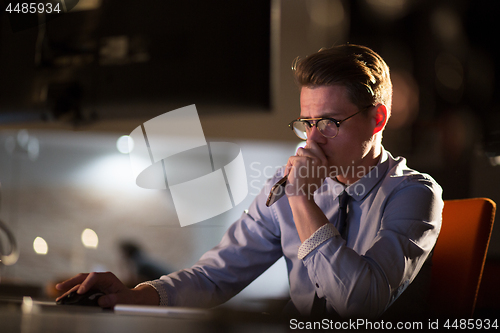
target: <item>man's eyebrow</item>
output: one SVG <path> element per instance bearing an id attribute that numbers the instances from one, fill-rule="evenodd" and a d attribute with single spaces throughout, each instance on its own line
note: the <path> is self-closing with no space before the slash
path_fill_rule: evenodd
<path id="1" fill-rule="evenodd" d="M 338 116 L 339 118 L 339 113 L 331 112 L 329 113 L 323 114 L 322 117 L 311 117 L 314 118 L 333 118 L 337 120 Z M 312 118 L 308 118 L 301 115 L 299 118 L 300 119 L 310 119 Z"/>

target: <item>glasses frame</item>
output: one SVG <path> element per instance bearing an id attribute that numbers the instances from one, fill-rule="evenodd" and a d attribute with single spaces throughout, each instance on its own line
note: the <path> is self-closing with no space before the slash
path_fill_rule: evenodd
<path id="1" fill-rule="evenodd" d="M 337 120 L 333 118 L 329 117 L 313 118 L 298 118 L 290 122 L 288 125 L 290 128 L 295 134 L 298 137 L 302 140 L 307 140 L 307 138 L 305 139 L 301 138 L 295 131 L 293 126 L 295 122 L 301 122 L 306 123 L 309 129 L 311 129 L 315 125 L 318 130 L 318 132 L 322 135 L 327 138 L 334 138 L 339 135 L 340 129 L 340 124 L 347 120 L 364 111 L 365 111 L 373 106 L 374 105 L 369 105 L 350 116 L 341 120 Z M 335 136 L 331 137 L 324 135 L 318 127 L 318 123 L 323 120 L 328 120 L 333 122 L 337 127 L 337 132 Z M 311 121 L 315 121 L 315 123 L 311 124 L 310 120 Z"/>

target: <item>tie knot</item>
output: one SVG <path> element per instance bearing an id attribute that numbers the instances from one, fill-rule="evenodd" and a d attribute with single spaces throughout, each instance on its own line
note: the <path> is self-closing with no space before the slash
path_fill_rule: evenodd
<path id="1" fill-rule="evenodd" d="M 339 196 L 339 207 L 342 208 L 346 208 L 348 203 L 349 198 L 349 194 L 344 190 Z"/>

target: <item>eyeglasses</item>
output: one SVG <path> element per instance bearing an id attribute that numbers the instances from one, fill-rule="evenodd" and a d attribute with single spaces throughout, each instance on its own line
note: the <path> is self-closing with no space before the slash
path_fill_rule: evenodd
<path id="1" fill-rule="evenodd" d="M 339 130 L 340 124 L 347 120 L 364 111 L 371 107 L 371 105 L 364 108 L 350 116 L 342 120 L 337 120 L 333 118 L 326 117 L 318 118 L 299 118 L 289 123 L 288 125 L 300 139 L 307 141 L 308 133 L 314 125 L 324 137 L 329 138 L 335 138 L 339 134 Z"/>

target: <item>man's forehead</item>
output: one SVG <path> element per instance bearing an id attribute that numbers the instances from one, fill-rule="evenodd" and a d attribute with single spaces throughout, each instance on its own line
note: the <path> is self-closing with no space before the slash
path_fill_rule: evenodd
<path id="1" fill-rule="evenodd" d="M 356 106 L 351 103 L 346 93 L 345 86 L 335 86 L 301 87 L 301 94 L 300 104 L 301 110 L 301 117 L 306 118 L 314 118 L 323 117 L 340 118 L 351 113 L 356 110 Z"/>
<path id="2" fill-rule="evenodd" d="M 306 112 L 301 112 L 300 114 L 300 118 L 332 118 L 336 119 L 341 117 L 342 115 L 341 113 L 337 112 L 329 111 L 331 112 L 326 111 L 324 112 L 315 112 L 314 114 L 310 114 Z"/>

